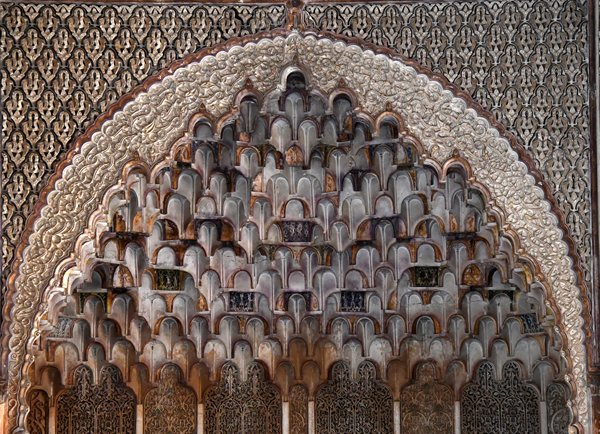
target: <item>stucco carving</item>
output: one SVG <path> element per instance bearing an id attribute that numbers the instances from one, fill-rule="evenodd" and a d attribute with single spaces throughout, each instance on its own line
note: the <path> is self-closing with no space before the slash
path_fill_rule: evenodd
<path id="1" fill-rule="evenodd" d="M 324 91 L 332 90 L 343 79 L 355 92 L 358 104 L 364 110 L 375 114 L 387 103 L 402 115 L 411 134 L 418 137 L 432 159 L 443 162 L 457 149 L 470 163 L 477 180 L 487 186 L 498 207 L 505 211 L 507 225 L 518 234 L 524 253 L 536 258 L 547 281 L 560 314 L 559 322 L 566 340 L 566 355 L 572 366 L 567 379 L 577 387 L 572 404 L 577 421 L 585 427 L 589 426 L 585 352 L 583 341 L 580 294 L 558 223 L 540 189 L 506 139 L 483 118 L 438 83 L 399 61 L 348 44 L 314 36 L 293 33 L 286 37 L 267 38 L 204 57 L 175 71 L 139 95 L 103 124 L 64 170 L 36 223 L 16 279 L 11 322 L 9 381 L 9 427 L 22 423 L 26 406 L 21 374 L 26 367 L 27 342 L 36 336 L 34 319 L 43 309 L 41 294 L 52 278 L 52 274 L 87 225 L 89 217 L 98 207 L 105 190 L 118 181 L 119 168 L 135 153 L 152 165 L 165 156 L 171 145 L 184 132 L 192 115 L 203 106 L 217 117 L 228 111 L 234 96 L 249 77 L 258 91 L 265 92 L 275 84 L 282 65 L 297 62 L 312 72 L 311 83 Z"/>

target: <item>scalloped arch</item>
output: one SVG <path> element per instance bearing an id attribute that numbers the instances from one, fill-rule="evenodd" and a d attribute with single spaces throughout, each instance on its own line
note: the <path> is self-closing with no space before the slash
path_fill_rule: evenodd
<path id="1" fill-rule="evenodd" d="M 383 107 L 390 107 L 401 114 L 410 133 L 419 139 L 430 158 L 442 164 L 457 150 L 468 161 L 478 182 L 484 184 L 506 215 L 508 228 L 519 234 L 522 252 L 538 260 L 542 276 L 551 288 L 570 366 L 568 380 L 577 387 L 571 403 L 579 429 L 590 432 L 589 399 L 581 297 L 577 282 L 577 266 L 569 256 L 569 249 L 559 222 L 542 190 L 507 138 L 483 116 L 469 106 L 468 97 L 449 90 L 433 78 L 420 72 L 408 62 L 330 36 L 282 32 L 255 36 L 249 41 L 233 41 L 197 54 L 163 72 L 135 91 L 125 105 L 97 121 L 91 135 L 81 139 L 79 148 L 68 155 L 44 195 L 20 247 L 20 258 L 9 282 L 9 298 L 4 312 L 8 329 L 4 344 L 8 362 L 8 402 L 9 430 L 21 425 L 25 412 L 23 379 L 26 375 L 28 342 L 36 337 L 35 317 L 44 305 L 41 295 L 52 279 L 57 268 L 66 258 L 77 238 L 85 229 L 90 217 L 99 206 L 104 192 L 118 181 L 121 168 L 133 157 L 139 157 L 151 167 L 167 155 L 172 144 L 184 134 L 192 117 L 202 110 L 218 117 L 229 112 L 235 96 L 248 78 L 261 93 L 278 86 L 282 68 L 297 63 L 310 70 L 312 85 L 326 93 L 343 81 L 355 94 L 359 106 L 376 117 Z"/>

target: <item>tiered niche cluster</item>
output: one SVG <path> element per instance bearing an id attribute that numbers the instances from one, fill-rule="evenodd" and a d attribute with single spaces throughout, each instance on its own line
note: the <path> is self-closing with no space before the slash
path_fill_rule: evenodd
<path id="1" fill-rule="evenodd" d="M 144 433 L 315 433 L 453 433 L 458 422 L 462 433 L 566 433 L 572 416 L 566 404 L 572 390 L 564 380 L 566 368 L 554 319 L 534 262 L 518 254 L 518 241 L 485 191 L 474 179 L 467 163 L 457 154 L 441 166 L 425 157 L 419 141 L 410 135 L 399 115 L 382 106 L 382 113 L 364 113 L 343 81 L 329 94 L 310 87 L 308 76 L 300 67 L 288 66 L 272 90 L 261 95 L 249 81 L 242 86 L 230 112 L 217 120 L 201 108 L 167 158 L 152 168 L 134 159 L 123 168 L 121 182 L 110 190 L 74 250 L 75 261 L 56 271 L 61 285 L 46 289 L 47 313 L 40 319 L 42 332 L 34 343 L 27 427 L 32 434 L 54 430 L 61 433 L 133 433 L 141 423 Z"/>

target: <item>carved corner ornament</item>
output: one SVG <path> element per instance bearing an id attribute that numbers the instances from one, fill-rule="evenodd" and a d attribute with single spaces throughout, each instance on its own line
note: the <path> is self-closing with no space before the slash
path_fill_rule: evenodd
<path id="1" fill-rule="evenodd" d="M 298 62 L 310 72 L 312 85 L 326 93 L 343 81 L 353 92 L 361 109 L 375 115 L 388 104 L 403 117 L 408 131 L 420 140 L 430 159 L 442 164 L 457 151 L 472 167 L 474 179 L 487 188 L 496 205 L 506 217 L 505 230 L 516 232 L 521 245 L 515 249 L 537 261 L 540 277 L 549 289 L 549 298 L 554 305 L 569 367 L 566 377 L 575 392 L 570 404 L 575 415 L 573 429 L 591 433 L 582 298 L 578 284 L 578 263 L 570 258 L 569 245 L 550 202 L 523 160 L 523 154 L 500 127 L 484 117 L 476 104 L 442 79 L 422 72 L 418 67 L 384 50 L 365 48 L 363 43 L 345 40 L 337 36 L 282 30 L 227 42 L 192 55 L 151 78 L 142 86 L 116 104 L 111 111 L 97 121 L 64 160 L 45 192 L 24 236 L 10 281 L 5 314 L 9 312 L 4 346 L 8 364 L 7 396 L 9 432 L 24 424 L 26 415 L 27 371 L 29 365 L 28 348 L 37 334 L 36 323 L 45 308 L 43 295 L 61 262 L 65 260 L 77 239 L 87 227 L 90 216 L 99 208 L 104 192 L 119 181 L 120 170 L 134 154 L 150 166 L 165 158 L 174 142 L 181 138 L 193 116 L 202 109 L 218 117 L 229 111 L 235 96 L 249 79 L 260 92 L 267 92 L 277 85 L 283 66 Z"/>

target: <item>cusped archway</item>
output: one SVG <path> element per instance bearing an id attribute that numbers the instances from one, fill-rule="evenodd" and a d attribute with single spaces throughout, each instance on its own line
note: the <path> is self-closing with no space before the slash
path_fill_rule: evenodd
<path id="1" fill-rule="evenodd" d="M 293 32 L 256 36 L 252 40 L 234 41 L 193 56 L 152 79 L 97 123 L 61 165 L 20 250 L 20 265 L 10 278 L 8 352 L 9 428 L 24 425 L 32 392 L 25 380 L 34 370 L 30 355 L 37 344 L 49 307 L 60 309 L 60 303 L 48 299 L 77 280 L 94 282 L 94 267 L 76 262 L 84 259 L 85 244 L 94 237 L 92 224 L 101 221 L 104 214 L 110 229 L 108 232 L 144 232 L 135 230 L 140 200 L 118 190 L 128 183 L 122 168 L 151 177 L 157 191 L 154 208 L 160 217 L 188 207 L 191 198 L 179 193 L 164 196 L 162 189 L 184 190 L 195 200 L 195 185 L 222 193 L 224 197 L 198 203 L 198 209 L 227 216 L 227 224 L 218 228 L 223 243 L 240 240 L 242 232 L 251 240 L 253 231 L 278 239 L 280 243 L 300 243 L 315 229 L 309 222 L 319 204 L 310 204 L 314 191 L 345 193 L 323 203 L 325 216 L 329 207 L 337 207 L 347 220 L 331 221 L 331 228 L 337 232 L 334 250 L 343 251 L 349 234 L 356 239 L 376 231 L 361 226 L 365 215 L 398 215 L 392 238 L 438 235 L 440 223 L 457 239 L 487 221 L 484 210 L 490 207 L 497 216 L 498 229 L 509 240 L 492 254 L 517 255 L 527 264 L 520 278 L 528 289 L 533 282 L 542 294 L 537 299 L 542 304 L 530 310 L 553 309 L 562 343 L 555 344 L 565 354 L 565 391 L 574 416 L 572 425 L 585 431 L 589 424 L 582 311 L 575 267 L 569 257 L 558 219 L 531 171 L 519 158 L 515 145 L 462 95 L 456 95 L 436 79 L 388 53 L 379 53 L 333 37 Z M 502 388 L 524 375 L 532 380 L 528 367 L 511 360 L 517 350 L 499 343 L 497 353 L 506 352 L 505 361 L 496 365 L 495 377 L 487 358 L 487 349 L 468 337 L 458 346 L 469 354 L 444 368 L 477 377 L 468 387 L 469 397 L 477 397 L 483 387 Z M 151 286 L 175 283 L 249 289 L 257 283 L 241 272 L 230 276 L 231 280 L 208 283 L 216 276 L 205 274 L 206 283 L 183 274 L 147 273 L 143 278 L 124 270 L 118 274 L 119 262 L 128 252 L 100 239 L 94 241 L 115 256 L 114 267 L 97 271 L 97 281 L 108 275 L 119 282 L 111 287 L 143 286 L 136 281 L 146 279 Z M 445 256 L 434 247 L 399 246 L 388 253 L 415 265 L 421 259 L 428 264 L 403 268 L 401 275 L 393 276 L 398 287 L 404 278 L 413 283 L 403 287 L 436 287 L 446 284 L 439 268 Z M 446 211 L 435 220 L 428 201 L 417 194 L 393 197 L 394 186 L 404 182 L 431 192 L 437 176 L 465 190 L 467 183 L 481 186 L 482 198 L 440 198 Z M 486 240 L 472 246 L 471 263 L 453 277 L 473 286 L 508 292 L 498 287 L 515 278 L 502 273 L 502 266 L 481 268 L 473 258 L 486 250 Z M 376 286 L 372 276 L 355 266 L 344 278 L 352 296 L 340 295 L 331 298 L 331 310 L 359 312 L 373 308 L 361 289 Z M 466 327 L 469 334 L 482 336 L 494 321 L 485 315 L 471 325 L 447 317 L 442 324 L 427 310 L 412 318 L 408 333 L 429 339 L 447 327 Z M 350 395 L 360 395 L 361 378 L 370 378 L 390 404 L 402 391 L 386 390 L 372 361 L 338 369 L 330 383 L 306 392 L 318 397 L 319 392 L 335 386 L 336 378 L 352 378 Z M 347 155 L 339 149 L 310 149 L 312 137 L 331 137 L 334 142 L 351 148 L 357 136 L 374 145 L 364 152 L 374 176 L 353 169 Z M 165 219 L 147 230 L 159 240 L 186 239 L 187 230 L 196 235 L 185 216 L 179 222 Z M 272 174 L 286 168 L 309 169 L 327 162 L 329 170 L 322 178 L 306 176 L 290 188 L 313 194 L 291 194 L 287 180 Z M 405 307 L 445 302 L 443 295 L 416 290 L 387 303 L 390 309 L 400 311 Z M 255 187 L 244 183 L 257 166 L 269 168 L 272 178 L 256 188 L 271 197 L 279 191 L 275 206 L 245 196 Z M 237 173 L 213 174 L 197 180 L 191 175 L 185 178 L 186 163 L 209 166 L 220 158 L 229 158 Z M 247 142 L 227 157 L 209 146 L 184 148 L 194 138 L 205 139 L 217 132 L 234 146 Z M 250 213 L 245 204 L 268 208 L 280 221 L 262 228 L 242 224 Z M 232 302 L 242 310 L 253 304 L 260 310 L 260 297 L 238 290 L 219 298 L 225 312 Z M 158 321 L 142 334 L 183 333 L 187 324 L 171 319 Z M 380 184 L 404 163 L 431 166 L 430 174 L 397 175 L 397 180 Z M 85 384 L 104 390 L 103 377 L 83 368 L 70 384 Z M 163 249 L 149 260 L 182 266 L 186 253 Z M 252 349 L 252 344 L 240 339 L 234 353 L 215 342 L 213 353 L 226 360 Z M 261 128 L 272 149 L 263 156 L 251 147 L 253 128 Z M 297 115 L 312 110 L 306 88 L 319 95 L 323 120 Z M 328 329 L 363 328 L 376 335 L 377 325 L 351 320 L 334 323 Z M 429 390 L 444 389 L 435 367 L 422 377 L 415 374 L 411 386 L 428 377 Z M 263 366 L 242 371 L 241 385 L 252 381 L 263 384 Z M 170 174 L 161 172 L 170 160 L 181 162 L 177 180 L 190 188 L 180 189 Z M 266 111 L 283 116 L 266 116 L 260 127 L 248 127 L 265 100 L 269 100 Z M 79 302 L 90 309 L 105 309 L 109 302 L 96 294 Z M 283 305 L 313 303 L 309 293 L 281 298 Z M 523 333 L 532 317 L 507 319 L 507 333 L 520 326 Z M 481 209 L 459 214 L 453 222 L 450 211 L 479 201 Z M 362 344 L 359 339 L 344 342 L 342 351 L 351 354 Z M 207 295 L 195 301 L 194 311 L 206 309 L 213 299 Z M 133 396 L 118 373 L 104 376 L 120 384 L 125 395 Z M 360 248 L 366 267 L 380 252 Z M 414 138 L 415 146 L 401 145 L 404 160 L 399 157 L 399 137 Z M 282 249 L 273 253 L 283 265 L 293 254 Z M 105 351 L 93 340 L 84 349 L 91 355 Z M 87 330 L 84 323 L 77 331 L 83 340 L 100 332 Z M 294 272 L 284 272 L 286 288 L 294 286 Z M 477 291 L 468 297 L 469 307 L 484 299 Z M 351 252 L 332 261 L 357 263 Z M 537 392 L 528 383 L 520 386 L 534 400 Z M 541 353 L 532 364 L 554 363 Z M 387 354 L 385 339 L 371 342 Z M 513 345 L 535 346 L 535 339 L 525 339 Z M 268 333 L 269 324 L 257 323 L 261 333 Z M 171 310 L 175 300 L 164 301 L 164 311 Z M 232 327 L 226 314 L 218 326 Z M 213 251 L 193 251 L 196 256 L 210 256 Z M 116 372 L 112 363 L 97 369 Z M 171 385 L 178 384 L 179 374 L 171 375 Z M 327 311 L 327 299 L 316 310 Z M 239 355 L 239 366 L 251 363 Z M 325 271 L 314 279 L 330 279 Z M 387 223 L 376 222 L 383 234 Z M 326 342 L 319 351 L 329 352 Z M 381 268 L 381 280 L 389 273 Z M 78 351 L 66 345 L 64 351 Z"/>

